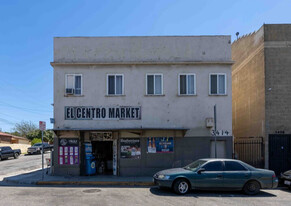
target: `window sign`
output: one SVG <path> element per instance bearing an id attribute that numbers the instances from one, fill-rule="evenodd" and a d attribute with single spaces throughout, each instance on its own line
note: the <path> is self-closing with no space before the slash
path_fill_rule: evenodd
<path id="1" fill-rule="evenodd" d="M 77 138 L 60 138 L 59 141 L 59 147 L 58 152 L 59 150 L 58 159 L 60 161 L 58 161 L 60 165 L 72 165 L 79 164 L 79 139 Z"/>
<path id="2" fill-rule="evenodd" d="M 129 138 L 124 138 L 120 140 L 120 147 L 121 155 L 120 153 L 121 158 L 132 159 L 139 159 L 141 158 L 141 154 L 140 139 L 133 138 L 135 139 Z"/>
<path id="3" fill-rule="evenodd" d="M 172 137 L 151 137 L 147 138 L 147 152 L 150 153 L 172 153 L 174 150 L 174 138 Z"/>

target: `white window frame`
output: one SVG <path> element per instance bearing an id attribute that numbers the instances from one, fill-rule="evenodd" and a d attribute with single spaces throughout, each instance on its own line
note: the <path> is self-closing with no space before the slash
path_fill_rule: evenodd
<path id="1" fill-rule="evenodd" d="M 106 83 L 107 93 L 108 96 L 120 96 L 124 95 L 124 74 L 107 74 L 107 79 Z M 116 76 L 122 76 L 122 94 L 116 94 L 116 86 L 117 88 L 116 80 Z M 109 76 L 114 76 L 115 89 L 114 94 L 109 94 Z"/>
<path id="2" fill-rule="evenodd" d="M 65 74 L 65 95 L 69 95 L 67 94 L 66 93 L 66 89 L 68 89 L 68 76 L 74 76 L 74 82 L 73 84 L 74 94 L 71 94 L 75 96 L 79 96 L 83 95 L 83 75 L 81 74 L 73 74 L 69 73 L 71 74 Z M 81 76 L 81 94 L 75 94 L 75 77 L 77 76 Z"/>
<path id="3" fill-rule="evenodd" d="M 152 95 L 159 96 L 164 95 L 163 88 L 163 74 L 161 73 L 147 73 L 146 76 L 146 95 L 150 96 Z M 161 76 L 161 94 L 155 94 L 155 76 Z M 154 76 L 154 88 L 153 86 L 154 90 L 154 94 L 148 94 L 148 76 Z"/>
<path id="4" fill-rule="evenodd" d="M 178 76 L 178 95 L 181 96 L 193 96 L 197 95 L 196 91 L 196 87 L 197 83 L 196 82 L 196 74 L 194 73 L 179 73 Z M 194 94 L 188 94 L 188 79 L 187 77 L 190 75 L 194 75 Z M 180 94 L 180 76 L 182 75 L 186 75 L 186 90 L 186 94 Z"/>
<path id="5" fill-rule="evenodd" d="M 226 73 L 210 73 L 209 76 L 209 95 L 216 96 L 222 96 L 227 95 L 227 77 Z M 215 76 L 224 75 L 225 77 L 225 92 L 224 94 L 220 94 L 219 91 L 219 78 L 217 78 L 217 94 L 212 94 L 211 91 L 211 75 L 217 75 Z"/>

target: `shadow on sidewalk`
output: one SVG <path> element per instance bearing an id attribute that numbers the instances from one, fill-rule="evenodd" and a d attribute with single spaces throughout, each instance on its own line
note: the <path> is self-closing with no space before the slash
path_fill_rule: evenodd
<path id="1" fill-rule="evenodd" d="M 158 196 L 164 196 L 187 197 L 192 197 L 196 198 L 203 197 L 222 197 L 241 198 L 247 198 L 270 197 L 276 197 L 276 195 L 269 193 L 265 190 L 260 192 L 259 194 L 252 196 L 246 195 L 239 191 L 206 191 L 196 190 L 192 190 L 185 195 L 178 195 L 173 192 L 170 188 L 163 188 L 161 189 L 157 187 L 151 187 L 150 190 L 151 193 Z"/>
<path id="2" fill-rule="evenodd" d="M 0 186 L 27 187 L 118 187 L 122 188 L 131 187 L 141 187 L 148 188 L 153 185 L 152 177 L 128 177 L 106 176 L 102 176 L 98 175 L 94 176 L 51 176 L 46 173 L 47 169 L 44 170 L 44 179 L 42 179 L 42 170 L 40 169 L 30 172 L 16 175 L 3 178 L 0 182 Z"/>

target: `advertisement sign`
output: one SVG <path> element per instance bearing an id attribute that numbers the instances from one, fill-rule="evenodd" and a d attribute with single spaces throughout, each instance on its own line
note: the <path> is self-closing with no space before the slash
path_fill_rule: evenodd
<path id="1" fill-rule="evenodd" d="M 70 165 L 79 164 L 79 139 L 77 138 L 60 138 L 59 141 L 59 147 L 58 152 L 59 150 L 58 156 L 59 164 L 62 165 L 66 165 L 66 164 Z"/>
<path id="2" fill-rule="evenodd" d="M 139 106 L 111 106 L 113 107 L 106 106 L 102 107 L 84 106 L 67 106 L 64 108 L 65 112 L 65 120 L 140 120 L 141 118 L 141 107 Z"/>
<path id="3" fill-rule="evenodd" d="M 134 159 L 140 159 L 141 157 L 140 139 L 136 139 L 126 138 L 120 140 L 120 144 L 121 158 Z"/>
<path id="4" fill-rule="evenodd" d="M 147 138 L 147 152 L 150 153 L 172 153 L 174 150 L 174 138 L 172 137 L 151 137 Z"/>

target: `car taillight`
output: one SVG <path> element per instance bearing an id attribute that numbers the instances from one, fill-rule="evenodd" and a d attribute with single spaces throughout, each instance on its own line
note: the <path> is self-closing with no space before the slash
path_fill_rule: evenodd
<path id="1" fill-rule="evenodd" d="M 274 174 L 273 172 L 272 178 L 276 178 L 275 172 Z"/>

